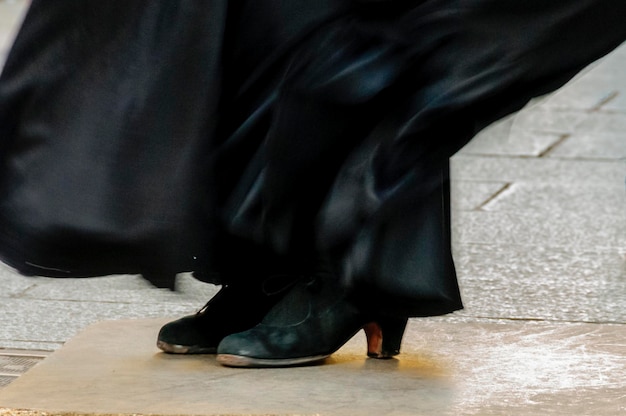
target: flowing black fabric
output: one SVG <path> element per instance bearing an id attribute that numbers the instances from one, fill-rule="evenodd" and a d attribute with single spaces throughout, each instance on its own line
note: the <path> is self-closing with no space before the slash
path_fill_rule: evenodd
<path id="1" fill-rule="evenodd" d="M 488 0 L 283 0 L 131 1 L 34 0 L 0 78 L 0 257 L 22 272 L 55 276 L 94 276 L 112 273 L 141 273 L 157 284 L 169 286 L 176 271 L 195 271 L 200 278 L 218 283 L 257 278 L 277 270 L 307 268 L 321 255 L 329 259 L 343 281 L 361 297 L 389 312 L 414 316 L 443 314 L 461 307 L 450 247 L 447 159 L 483 127 L 523 106 L 530 98 L 556 89 L 587 65 L 626 41 L 626 3 L 607 0 L 540 1 Z"/>

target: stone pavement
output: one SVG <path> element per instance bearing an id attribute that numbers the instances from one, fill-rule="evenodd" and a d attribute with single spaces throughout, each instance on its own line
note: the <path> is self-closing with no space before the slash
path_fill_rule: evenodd
<path id="1" fill-rule="evenodd" d="M 216 290 L 182 275 L 178 293 L 155 289 L 136 276 L 114 276 L 85 280 L 23 277 L 0 263 L 0 379 L 5 372 L 9 382 L 18 376 L 3 369 L 2 354 L 10 358 L 23 353 L 40 359 L 52 354 L 0 392 L 0 414 L 12 414 L 19 408 L 59 413 L 228 414 L 588 414 L 619 415 L 626 411 L 626 44 L 554 94 L 538 99 L 521 112 L 488 128 L 452 159 L 453 193 L 453 247 L 466 309 L 445 317 L 412 320 L 398 360 L 382 363 L 362 358 L 362 339 L 357 337 L 323 366 L 299 369 L 246 371 L 219 368 L 212 357 L 175 357 L 159 354 L 153 344 L 157 329 L 164 320 L 196 311 Z M 0 43 L 9 44 L 25 0 L 0 1 Z"/>

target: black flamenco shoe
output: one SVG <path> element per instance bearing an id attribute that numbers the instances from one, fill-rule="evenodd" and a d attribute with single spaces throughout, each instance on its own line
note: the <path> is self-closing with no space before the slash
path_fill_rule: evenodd
<path id="1" fill-rule="evenodd" d="M 166 353 L 177 354 L 215 354 L 219 343 L 225 336 L 248 329 L 258 324 L 271 308 L 286 294 L 296 278 L 289 276 L 278 276 L 265 280 L 261 288 L 255 288 L 248 286 L 225 286 L 194 315 L 190 315 L 168 323 L 160 329 L 157 339 L 157 347 Z"/>
<path id="2" fill-rule="evenodd" d="M 217 361 L 225 366 L 238 367 L 278 367 L 295 366 L 318 362 L 328 357 L 340 348 L 361 329 L 365 330 L 368 344 L 367 355 L 373 358 L 390 358 L 399 354 L 401 341 L 407 322 L 407 318 L 383 318 L 371 316 L 364 312 L 348 299 L 345 293 L 332 278 L 315 278 L 298 283 L 267 315 L 258 325 L 246 331 L 226 336 L 219 345 L 217 353 Z"/>

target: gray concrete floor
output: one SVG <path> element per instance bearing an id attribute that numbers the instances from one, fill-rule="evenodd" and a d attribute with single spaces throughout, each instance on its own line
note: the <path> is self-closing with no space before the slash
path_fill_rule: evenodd
<path id="1" fill-rule="evenodd" d="M 551 403 L 558 414 L 558 400 L 583 402 L 577 414 L 620 414 L 626 413 L 626 170 L 626 44 L 590 68 L 558 92 L 534 101 L 525 109 L 485 130 L 452 159 L 453 195 L 453 247 L 466 309 L 445 317 L 412 320 L 405 342 L 410 350 L 399 357 L 399 362 L 430 354 L 435 347 L 447 353 L 450 361 L 471 351 L 477 354 L 474 371 L 465 361 L 459 374 L 472 375 L 479 386 L 475 387 L 477 414 L 508 414 L 503 386 L 516 386 L 526 391 L 527 414 L 534 414 L 532 402 Z M 82 280 L 20 276 L 8 267 L 0 264 L 0 349 L 63 351 L 65 343 L 90 325 L 101 321 L 140 318 L 178 317 L 196 311 L 216 290 L 187 276 L 180 276 L 181 290 L 175 293 L 152 288 L 138 276 L 115 276 Z M 0 53 L 6 50 L 26 1 L 0 1 Z M 520 374 L 501 377 L 499 387 L 475 372 L 497 367 L 498 358 Z M 413 404 L 405 414 L 428 414 L 428 408 Z M 609 355 L 591 353 L 607 343 L 613 346 Z M 530 373 L 515 366 L 517 359 L 532 363 Z M 451 388 L 446 394 L 468 394 L 469 390 Z M 559 382 L 556 378 L 588 380 L 583 383 Z M 422 398 L 428 383 L 417 383 L 422 392 L 412 392 Z M 523 348 L 530 339 L 537 339 L 536 349 Z M 583 365 L 589 357 L 597 366 Z M 465 334 L 467 342 L 458 338 L 458 334 Z M 322 377 L 325 366 L 314 377 Z M 607 400 L 615 406 L 602 407 Z M 518 334 L 517 338 L 498 334 Z M 485 353 L 485 363 L 477 361 Z"/>

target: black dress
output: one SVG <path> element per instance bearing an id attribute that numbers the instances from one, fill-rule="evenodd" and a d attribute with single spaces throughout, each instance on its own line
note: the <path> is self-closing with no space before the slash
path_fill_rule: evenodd
<path id="1" fill-rule="evenodd" d="M 447 159 L 485 126 L 523 106 L 530 98 L 556 89 L 585 66 L 626 41 L 626 2 L 606 0 L 547 1 L 543 0 L 183 0 L 33 1 L 0 78 L 0 257 L 23 273 L 61 277 L 95 276 L 116 273 L 140 273 L 159 286 L 171 286 L 176 272 L 194 271 L 199 278 L 216 283 L 250 279 L 273 272 L 299 273 L 315 266 L 319 256 L 326 258 L 344 283 L 387 310 L 409 316 L 441 315 L 461 307 L 450 247 Z"/>

